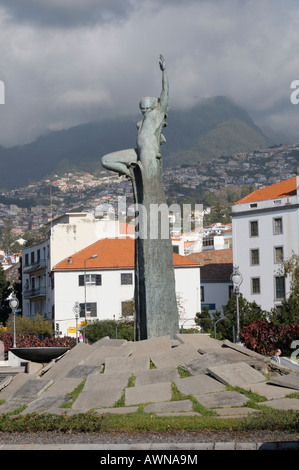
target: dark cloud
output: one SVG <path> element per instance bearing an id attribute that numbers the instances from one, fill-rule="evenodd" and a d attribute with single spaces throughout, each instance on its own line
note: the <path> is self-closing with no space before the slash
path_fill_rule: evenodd
<path id="1" fill-rule="evenodd" d="M 34 0 L 4 0 L 0 0 L 0 7 L 3 7 L 11 17 L 11 21 L 53 27 L 74 27 L 99 24 L 110 22 L 126 18 L 134 7 L 130 0 Z"/>
<path id="2" fill-rule="evenodd" d="M 0 79 L 5 83 L 6 103 L 0 106 L 0 145 L 11 145 L 30 141 L 48 129 L 61 129 L 107 116 L 137 113 L 139 98 L 146 95 L 159 96 L 161 88 L 161 75 L 158 62 L 160 52 L 165 56 L 170 83 L 170 107 L 189 107 L 202 97 L 221 95 L 232 97 L 236 103 L 247 109 L 253 118 L 276 129 L 293 129 L 296 133 L 299 126 L 299 106 L 290 104 L 291 81 L 299 78 L 298 56 L 299 48 L 298 34 L 299 4 L 298 0 L 241 0 L 101 0 L 0 0 L 0 46 L 1 60 Z"/>

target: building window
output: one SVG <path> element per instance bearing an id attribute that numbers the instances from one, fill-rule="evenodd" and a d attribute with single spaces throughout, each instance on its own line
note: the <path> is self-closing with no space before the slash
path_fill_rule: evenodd
<path id="1" fill-rule="evenodd" d="M 257 237 L 259 235 L 258 228 L 258 221 L 251 221 L 250 224 L 250 237 Z"/>
<path id="2" fill-rule="evenodd" d="M 91 302 L 86 303 L 86 317 L 97 317 L 97 303 L 93 302 Z M 85 303 L 80 303 L 80 318 L 85 317 Z"/>
<path id="3" fill-rule="evenodd" d="M 260 278 L 258 277 L 257 278 L 253 278 L 251 279 L 252 287 L 251 285 L 252 289 L 252 294 L 260 294 Z"/>
<path id="4" fill-rule="evenodd" d="M 274 218 L 273 221 L 273 234 L 275 235 L 282 234 L 283 232 L 282 217 L 278 217 L 280 218 Z"/>
<path id="5" fill-rule="evenodd" d="M 121 273 L 121 285 L 132 285 L 133 283 L 133 278 L 132 273 Z"/>
<path id="6" fill-rule="evenodd" d="M 224 238 L 224 244 L 225 248 L 232 248 L 232 238 Z"/>
<path id="7" fill-rule="evenodd" d="M 94 285 L 98 286 L 102 285 L 102 278 L 101 274 L 86 274 L 86 285 Z M 79 279 L 78 277 L 79 282 L 79 286 L 84 286 L 84 275 L 79 275 Z"/>
<path id="8" fill-rule="evenodd" d="M 278 246 L 280 247 L 274 247 L 274 263 L 277 264 L 281 263 L 283 260 L 283 246 Z"/>
<path id="9" fill-rule="evenodd" d="M 275 279 L 275 298 L 277 299 L 281 299 L 285 297 L 285 278 L 282 276 L 276 276 Z"/>
<path id="10" fill-rule="evenodd" d="M 259 249 L 251 249 L 250 252 L 250 261 L 251 265 L 259 265 L 260 261 L 259 260 Z"/>
<path id="11" fill-rule="evenodd" d="M 216 304 L 214 303 L 205 303 L 201 304 L 201 307 L 202 309 L 206 307 L 209 311 L 211 310 L 213 310 L 211 311 L 216 310 Z"/>

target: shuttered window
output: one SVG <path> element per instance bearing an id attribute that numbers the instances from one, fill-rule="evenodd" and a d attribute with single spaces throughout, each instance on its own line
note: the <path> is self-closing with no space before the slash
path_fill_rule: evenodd
<path id="1" fill-rule="evenodd" d="M 86 317 L 97 317 L 97 303 L 93 302 L 91 302 L 86 303 Z M 80 303 L 80 317 L 85 317 L 85 305 L 84 303 Z"/>
<path id="2" fill-rule="evenodd" d="M 252 249 L 250 252 L 250 259 L 251 265 L 259 265 L 259 249 Z"/>
<path id="3" fill-rule="evenodd" d="M 102 285 L 102 278 L 101 274 L 87 274 L 86 277 L 86 285 L 94 285 L 98 286 Z M 84 275 L 79 275 L 78 279 L 79 285 L 80 286 L 84 286 Z"/>
<path id="4" fill-rule="evenodd" d="M 132 273 L 121 273 L 121 285 L 132 285 L 133 281 L 133 278 Z"/>
<path id="5" fill-rule="evenodd" d="M 280 217 L 273 219 L 273 234 L 275 235 L 282 234 L 283 232 L 283 225 L 282 218 Z"/>
<path id="6" fill-rule="evenodd" d="M 257 237 L 259 234 L 258 225 L 258 221 L 251 221 L 250 224 L 250 237 Z"/>
<path id="7" fill-rule="evenodd" d="M 282 276 L 279 276 L 275 277 L 275 298 L 278 299 L 283 299 L 285 296 L 285 278 Z"/>
<path id="8" fill-rule="evenodd" d="M 252 278 L 251 282 L 252 288 L 252 294 L 260 294 L 261 290 L 260 292 L 260 278 Z"/>

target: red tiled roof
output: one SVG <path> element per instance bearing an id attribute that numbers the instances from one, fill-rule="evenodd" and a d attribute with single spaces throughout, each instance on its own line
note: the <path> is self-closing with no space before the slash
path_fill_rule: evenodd
<path id="1" fill-rule="evenodd" d="M 193 261 L 195 261 L 203 265 L 212 264 L 214 263 L 217 264 L 233 263 L 233 253 L 231 247 L 230 249 L 226 249 L 214 250 L 204 251 L 190 254 L 187 258 Z"/>
<path id="2" fill-rule="evenodd" d="M 201 268 L 201 278 L 203 282 L 208 280 L 213 281 L 229 281 L 233 270 L 233 254 L 232 249 L 222 249 L 220 250 L 215 250 L 205 251 L 197 253 L 193 253 L 188 256 L 188 259 L 191 259 L 203 265 Z"/>
<path id="3" fill-rule="evenodd" d="M 99 240 L 78 252 L 66 258 L 54 266 L 53 271 L 70 270 L 84 270 L 84 261 L 91 257 L 92 255 L 97 254 L 97 258 L 86 260 L 86 270 L 97 269 L 114 269 L 119 268 L 123 269 L 130 268 L 134 268 L 134 257 L 135 253 L 134 246 L 134 239 L 127 237 L 129 238 L 108 238 Z M 180 255 L 173 253 L 173 263 L 175 267 L 186 266 L 198 266 L 197 262 Z"/>
<path id="4" fill-rule="evenodd" d="M 236 202 L 235 204 L 254 202 L 265 200 L 268 200 L 280 198 L 296 195 L 297 193 L 296 176 L 295 176 L 287 180 L 277 183 L 271 185 L 254 191 L 248 195 Z"/>

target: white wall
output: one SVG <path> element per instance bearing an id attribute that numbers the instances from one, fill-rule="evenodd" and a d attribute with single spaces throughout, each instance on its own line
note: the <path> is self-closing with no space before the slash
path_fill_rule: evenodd
<path id="1" fill-rule="evenodd" d="M 123 270 L 111 270 L 109 271 L 88 271 L 88 274 L 102 274 L 102 285 L 98 286 L 92 285 L 86 285 L 86 303 L 97 303 L 97 316 L 98 320 L 114 319 L 118 320 L 121 316 L 121 301 L 130 300 L 134 297 L 134 285 L 120 285 L 120 273 L 132 272 L 134 277 L 133 271 Z M 85 272 L 54 272 L 54 287 L 55 293 L 54 297 L 55 309 L 55 323 L 59 323 L 61 334 L 66 335 L 68 326 L 75 326 L 75 317 L 73 312 L 74 302 L 85 303 L 85 290 L 84 286 L 79 286 L 78 277 Z M 82 317 L 79 321 L 85 320 Z M 91 320 L 96 318 L 88 318 Z"/>
<path id="2" fill-rule="evenodd" d="M 204 289 L 204 300 L 202 300 L 201 307 L 202 307 L 206 304 L 215 304 L 215 310 L 209 310 L 212 311 L 220 311 L 223 315 L 223 305 L 226 305 L 229 299 L 229 287 L 232 283 L 228 282 L 201 282 Z"/>
<path id="3" fill-rule="evenodd" d="M 104 238 L 119 237 L 119 226 L 118 221 L 101 219 L 99 220 L 94 218 L 92 214 L 88 214 L 88 216 L 80 218 L 74 217 L 73 221 L 71 216 L 68 223 L 58 223 L 52 227 L 51 234 L 51 269 L 59 262 L 69 256 L 94 243 L 98 240 Z"/>
<path id="4" fill-rule="evenodd" d="M 234 265 L 238 266 L 243 277 L 243 281 L 240 287 L 240 291 L 248 301 L 254 301 L 264 309 L 268 311 L 275 306 L 281 304 L 281 300 L 275 299 L 275 275 L 279 275 L 279 264 L 275 264 L 274 259 L 274 247 L 283 246 L 284 254 L 284 258 L 288 258 L 292 255 L 292 251 L 299 253 L 298 249 L 299 241 L 299 213 L 298 209 L 295 205 L 297 202 L 297 196 L 288 198 L 282 198 L 279 206 L 275 206 L 273 200 L 260 202 L 255 210 L 251 209 L 249 204 L 239 204 L 233 207 L 234 215 L 232 220 L 233 232 L 233 261 Z M 283 233 L 278 235 L 273 235 L 273 218 L 282 217 L 283 223 Z M 251 266 L 250 255 L 250 250 L 259 248 L 260 260 L 259 265 Z M 252 294 L 251 281 L 252 277 L 260 277 L 260 282 L 261 290 L 260 294 Z M 255 237 L 250 237 L 249 227 L 250 221 L 258 220 L 259 230 L 259 236 Z M 289 291 L 289 282 L 286 278 L 286 295 Z"/>
<path id="5" fill-rule="evenodd" d="M 134 296 L 134 270 L 126 270 L 88 271 L 88 273 L 102 274 L 102 286 L 86 286 L 86 302 L 97 302 L 97 318 L 100 320 L 113 319 L 117 320 L 121 318 L 121 302 L 132 300 Z M 64 337 L 67 333 L 68 326 L 75 327 L 75 316 L 73 309 L 75 302 L 84 303 L 84 286 L 79 286 L 78 276 L 85 273 L 82 271 L 75 272 L 69 271 L 67 272 L 54 272 L 54 292 L 55 314 L 55 323 L 59 323 L 59 329 Z M 200 268 L 175 268 L 176 293 L 182 307 L 181 322 L 186 320 L 184 327 L 194 326 L 194 318 L 197 312 L 200 311 Z M 133 277 L 133 285 L 121 285 L 121 273 L 132 273 Z M 82 317 L 79 321 L 85 320 Z M 70 334 L 70 336 L 75 336 L 75 334 Z"/>
<path id="6" fill-rule="evenodd" d="M 200 312 L 201 299 L 200 298 L 200 267 L 193 267 L 183 268 L 177 267 L 174 269 L 175 277 L 176 292 L 179 314 L 179 324 L 184 323 L 184 328 L 195 326 L 194 318 L 195 318 L 197 312 Z"/>

